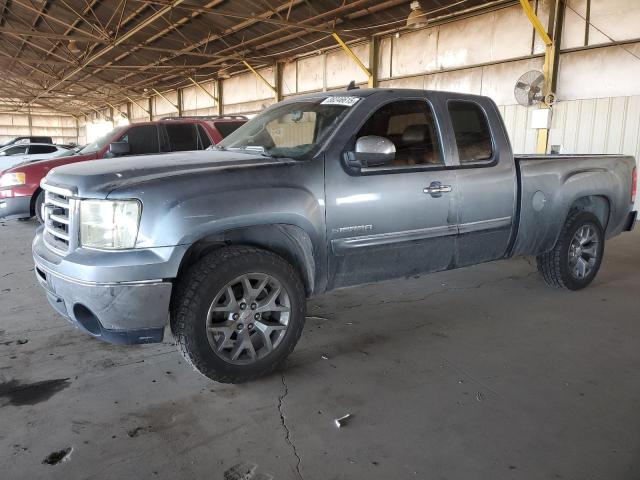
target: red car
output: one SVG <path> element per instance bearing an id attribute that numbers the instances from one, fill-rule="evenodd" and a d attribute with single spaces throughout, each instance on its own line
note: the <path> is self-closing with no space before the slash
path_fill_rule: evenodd
<path id="1" fill-rule="evenodd" d="M 0 218 L 9 219 L 24 219 L 36 216 L 41 221 L 40 207 L 44 199 L 44 193 L 40 187 L 40 182 L 52 168 L 78 162 L 129 155 L 155 154 L 182 151 L 203 150 L 219 142 L 247 121 L 247 117 L 237 116 L 222 117 L 185 117 L 167 118 L 157 121 L 133 124 L 116 128 L 103 137 L 87 145 L 77 152 L 47 160 L 20 164 L 0 173 Z"/>

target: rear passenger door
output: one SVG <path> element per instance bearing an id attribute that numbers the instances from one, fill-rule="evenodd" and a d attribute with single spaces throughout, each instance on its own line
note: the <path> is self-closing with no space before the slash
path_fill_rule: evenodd
<path id="1" fill-rule="evenodd" d="M 208 137 L 200 125 L 185 123 L 166 123 L 164 126 L 167 136 L 168 142 L 168 150 L 173 152 L 178 151 L 189 151 L 202 150 L 208 147 L 211 143 Z"/>
<path id="2" fill-rule="evenodd" d="M 517 188 L 515 166 L 510 146 L 500 120 L 500 114 L 494 104 L 489 99 L 478 97 L 451 97 L 445 103 L 450 123 L 451 140 L 453 144 L 454 160 L 458 165 L 456 170 L 459 193 L 459 232 L 455 264 L 459 266 L 469 265 L 497 259 L 504 257 L 508 249 L 516 214 Z"/>

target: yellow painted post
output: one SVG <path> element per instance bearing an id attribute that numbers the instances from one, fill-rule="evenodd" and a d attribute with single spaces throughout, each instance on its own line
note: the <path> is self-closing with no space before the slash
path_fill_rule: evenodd
<path id="1" fill-rule="evenodd" d="M 193 84 L 199 88 L 207 95 L 212 99 L 214 100 L 216 106 L 218 104 L 219 100 L 219 99 L 214 96 L 199 83 L 194 79 L 192 77 L 188 77 L 188 80 L 192 82 Z"/>
<path id="2" fill-rule="evenodd" d="M 146 113 L 149 115 L 150 115 L 150 111 L 148 110 L 139 103 L 128 96 L 125 97 L 131 102 L 135 104 L 140 108 Z"/>
<path id="3" fill-rule="evenodd" d="M 545 57 L 543 69 L 544 80 L 543 95 L 551 94 L 551 83 L 553 76 L 553 72 L 555 52 L 555 48 L 552 40 L 531 6 L 528 0 L 520 0 L 521 7 L 537 33 L 541 38 L 545 44 Z M 548 144 L 548 128 L 538 129 L 537 147 L 536 149 L 537 153 L 546 153 Z M 543 102 L 541 104 L 542 108 L 550 108 L 547 104 Z"/>
<path id="4" fill-rule="evenodd" d="M 178 113 L 180 113 L 180 107 L 172 102 L 164 95 L 156 89 L 154 88 L 152 88 L 153 91 L 162 98 L 175 108 Z"/>
<path id="5" fill-rule="evenodd" d="M 276 97 L 277 97 L 278 93 L 276 88 L 272 85 L 256 70 L 247 62 L 244 60 L 242 60 L 243 64 L 266 85 L 271 89 Z"/>
<path id="6" fill-rule="evenodd" d="M 358 57 L 352 50 L 348 45 L 346 45 L 337 33 L 332 33 L 333 37 L 340 46 L 345 52 L 367 76 L 367 83 L 369 88 L 374 88 L 374 77 L 370 70 L 366 67 Z"/>

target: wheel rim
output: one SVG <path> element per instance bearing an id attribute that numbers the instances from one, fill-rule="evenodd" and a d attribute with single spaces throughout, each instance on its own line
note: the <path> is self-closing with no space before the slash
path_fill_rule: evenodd
<path id="1" fill-rule="evenodd" d="M 599 242 L 597 232 L 594 226 L 590 225 L 584 225 L 575 232 L 569 247 L 569 265 L 572 276 L 577 279 L 581 280 L 589 276 L 593 271 L 597 262 Z"/>
<path id="2" fill-rule="evenodd" d="M 289 295 L 278 280 L 269 275 L 261 273 L 249 273 L 237 277 L 222 288 L 216 295 L 208 310 L 207 319 L 207 335 L 210 346 L 219 357 L 232 364 L 249 364 L 265 357 L 277 349 L 284 337 L 289 323 L 291 307 Z"/>

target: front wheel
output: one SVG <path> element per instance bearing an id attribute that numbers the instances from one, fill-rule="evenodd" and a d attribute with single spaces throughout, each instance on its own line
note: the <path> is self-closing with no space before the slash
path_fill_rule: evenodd
<path id="1" fill-rule="evenodd" d="M 196 370 L 211 379 L 226 383 L 240 383 L 268 374 L 277 368 L 294 348 L 302 332 L 305 318 L 306 298 L 303 284 L 297 272 L 287 261 L 268 251 L 250 247 L 225 247 L 202 258 L 186 272 L 180 281 L 173 302 L 171 323 L 173 331 L 183 355 Z"/>
<path id="2" fill-rule="evenodd" d="M 537 266 L 546 283 L 552 287 L 573 290 L 579 290 L 589 285 L 595 277 L 600 267 L 604 251 L 604 234 L 603 229 L 597 217 L 589 212 L 579 211 L 570 215 L 564 225 L 554 249 L 537 257 Z"/>
<path id="3" fill-rule="evenodd" d="M 34 205 L 34 212 L 37 219 L 41 224 L 45 222 L 44 221 L 42 214 L 42 206 L 44 202 L 45 192 L 41 190 L 36 198 Z"/>

